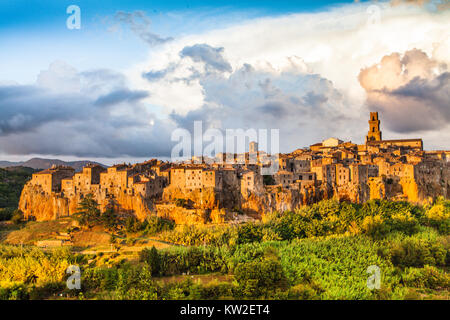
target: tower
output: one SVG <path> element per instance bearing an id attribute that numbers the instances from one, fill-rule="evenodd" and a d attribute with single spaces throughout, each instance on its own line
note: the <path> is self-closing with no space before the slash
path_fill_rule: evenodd
<path id="1" fill-rule="evenodd" d="M 258 151 L 258 143 L 254 141 L 252 141 L 251 143 L 250 141 L 249 148 L 249 152 L 252 153 L 257 153 Z"/>
<path id="2" fill-rule="evenodd" d="M 370 141 L 381 141 L 382 139 L 382 134 L 380 130 L 380 121 L 378 117 L 378 112 L 370 112 L 370 118 L 368 122 L 369 124 L 369 131 L 367 136 L 366 137 L 366 143 Z"/>

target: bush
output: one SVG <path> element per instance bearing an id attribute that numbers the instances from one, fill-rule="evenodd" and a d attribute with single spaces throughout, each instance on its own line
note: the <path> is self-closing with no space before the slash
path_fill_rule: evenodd
<path id="1" fill-rule="evenodd" d="M 128 216 L 130 217 L 127 217 L 125 224 L 126 231 L 129 233 L 134 233 L 142 230 L 143 229 L 142 222 L 141 224 L 137 218 L 133 216 Z"/>
<path id="2" fill-rule="evenodd" d="M 263 235 L 262 228 L 260 224 L 250 223 L 246 223 L 239 227 L 237 232 L 238 236 L 237 243 L 240 244 L 254 242 L 258 242 L 262 240 Z"/>
<path id="3" fill-rule="evenodd" d="M 396 266 L 403 267 L 423 267 L 424 265 L 443 266 L 446 264 L 447 250 L 442 243 L 429 241 L 424 239 L 418 239 L 411 236 L 400 241 L 394 241 L 390 249 L 391 262 Z"/>
<path id="4" fill-rule="evenodd" d="M 176 198 L 175 201 L 175 205 L 178 207 L 186 207 L 187 205 L 187 200 L 185 199 L 180 198 Z"/>
<path id="5" fill-rule="evenodd" d="M 274 178 L 272 177 L 274 176 L 268 175 L 264 175 L 263 178 L 263 184 L 266 185 L 275 185 L 276 183 Z"/>
<path id="6" fill-rule="evenodd" d="M 231 283 L 223 282 L 219 282 L 215 280 L 201 287 L 201 298 L 204 299 L 218 300 L 219 299 L 232 299 L 236 290 L 236 286 Z"/>
<path id="7" fill-rule="evenodd" d="M 405 284 L 412 287 L 421 288 L 437 289 L 442 288 L 448 289 L 450 286 L 450 276 L 446 273 L 432 266 L 426 265 L 423 269 L 413 268 L 408 268 L 405 275 L 403 276 L 403 280 Z"/>
<path id="8" fill-rule="evenodd" d="M 151 216 L 151 217 L 144 221 L 143 230 L 144 230 L 144 234 L 149 235 L 154 235 L 163 231 L 169 231 L 174 229 L 175 225 L 173 221 L 165 219 L 155 216 Z"/>
<path id="9" fill-rule="evenodd" d="M 22 284 L 14 284 L 6 288 L 1 288 L 0 286 L 0 300 L 25 300 L 29 298 L 29 294 L 26 285 Z"/>
<path id="10" fill-rule="evenodd" d="M 274 259 L 266 259 L 261 261 L 252 261 L 239 264 L 234 271 L 236 280 L 239 286 L 238 289 L 241 296 L 249 298 L 258 298 L 262 296 L 268 297 L 274 289 L 286 286 L 286 282 L 282 267 L 280 262 Z"/>
<path id="11" fill-rule="evenodd" d="M 294 286 L 289 289 L 287 293 L 286 299 L 307 300 L 315 300 L 320 298 L 320 293 L 323 291 L 318 286 L 302 283 Z"/>
<path id="12" fill-rule="evenodd" d="M 118 299 L 125 300 L 142 300 L 157 299 L 157 288 L 151 277 L 151 269 L 147 266 L 141 267 L 133 266 L 125 264 L 120 268 L 117 271 L 116 294 Z"/>
<path id="13" fill-rule="evenodd" d="M 15 209 L 11 218 L 11 221 L 16 225 L 22 222 L 24 217 L 24 216 L 21 210 L 17 209 L 16 210 Z"/>
<path id="14" fill-rule="evenodd" d="M 450 234 L 450 201 L 439 198 L 434 205 L 425 212 L 425 223 L 432 227 L 436 229 L 443 234 Z"/>

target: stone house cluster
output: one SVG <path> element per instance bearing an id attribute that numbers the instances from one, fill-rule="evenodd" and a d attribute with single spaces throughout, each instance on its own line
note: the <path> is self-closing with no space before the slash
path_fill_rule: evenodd
<path id="1" fill-rule="evenodd" d="M 422 139 L 394 140 L 382 140 L 378 113 L 370 113 L 369 128 L 365 144 L 360 145 L 335 138 L 331 138 L 312 145 L 308 148 L 299 149 L 287 154 L 279 154 L 277 158 L 279 171 L 269 176 L 261 176 L 262 168 L 271 165 L 272 158 L 264 152 L 259 150 L 256 141 L 249 144 L 249 152 L 242 154 L 217 154 L 215 161 L 201 157 L 193 159 L 192 163 L 172 163 L 154 159 L 133 165 L 127 164 L 119 164 L 107 168 L 94 164 L 87 165 L 81 172 L 75 172 L 73 168 L 63 166 L 55 167 L 33 174 L 30 185 L 40 186 L 43 193 L 54 194 L 67 198 L 80 197 L 92 192 L 100 199 L 105 199 L 111 196 L 118 198 L 122 196 L 139 197 L 145 201 L 169 204 L 180 198 L 189 199 L 199 208 L 206 203 L 210 206 L 223 208 L 252 207 L 255 211 L 268 209 L 261 207 L 266 203 L 272 204 L 281 199 L 289 199 L 291 207 L 308 203 L 331 197 L 343 198 L 361 202 L 378 197 L 416 201 L 421 201 L 438 196 L 450 197 L 450 151 L 424 151 Z M 232 164 L 225 159 L 235 159 Z M 210 201 L 205 201 L 205 196 L 210 197 Z M 255 197 L 261 200 L 255 202 Z M 246 201 L 253 201 L 250 205 Z"/>
<path id="2" fill-rule="evenodd" d="M 132 165 L 120 164 L 105 168 L 97 164 L 89 164 L 83 168 L 81 172 L 75 172 L 73 168 L 62 166 L 54 166 L 49 169 L 32 174 L 31 185 L 39 185 L 46 194 L 58 194 L 64 197 L 72 197 L 78 195 L 85 195 L 89 193 L 99 195 L 103 198 L 121 193 L 132 195 L 139 194 L 145 198 L 152 198 L 160 196 L 168 183 L 168 174 L 162 173 L 168 168 L 167 164 L 155 159 L 143 163 Z"/>

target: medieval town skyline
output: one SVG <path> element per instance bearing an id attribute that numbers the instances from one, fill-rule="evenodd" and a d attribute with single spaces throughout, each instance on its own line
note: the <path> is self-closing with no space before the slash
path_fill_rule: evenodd
<path id="1" fill-rule="evenodd" d="M 334 137 L 359 144 L 363 143 L 367 114 L 378 110 L 382 119 L 384 136 L 394 139 L 423 138 L 425 150 L 450 149 L 449 76 L 450 38 L 449 11 L 430 1 L 417 3 L 359 1 L 279 2 L 276 7 L 271 3 L 247 3 L 228 5 L 217 11 L 201 2 L 165 4 L 161 2 L 128 4 L 114 3 L 107 7 L 80 0 L 75 10 L 52 0 L 40 16 L 38 4 L 18 1 L 16 5 L 0 4 L 0 44 L 7 49 L 0 54 L 0 160 L 23 161 L 34 157 L 67 160 L 91 160 L 110 165 L 121 162 L 139 162 L 149 158 L 169 159 L 174 144 L 170 136 L 178 127 L 193 131 L 194 121 L 202 121 L 204 129 L 280 129 L 280 152 L 285 153 Z M 32 60 L 25 55 L 32 52 Z"/>

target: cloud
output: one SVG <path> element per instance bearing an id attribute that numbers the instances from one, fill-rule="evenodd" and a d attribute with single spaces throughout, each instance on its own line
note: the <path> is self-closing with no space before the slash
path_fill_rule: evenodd
<path id="1" fill-rule="evenodd" d="M 367 109 L 379 111 L 388 128 L 393 131 L 403 133 L 434 130 L 445 128 L 450 124 L 450 73 L 446 71 L 447 65 L 432 58 L 420 50 L 414 49 L 405 52 L 403 55 L 396 53 L 383 57 L 379 63 L 367 68 L 363 69 L 359 75 L 360 84 L 367 91 Z"/>
<path id="2" fill-rule="evenodd" d="M 315 74 L 303 73 L 301 69 L 277 74 L 256 69 L 247 64 L 228 75 L 203 73 L 199 79 L 199 83 L 203 89 L 204 103 L 201 107 L 183 114 L 172 112 L 171 117 L 179 126 L 192 130 L 193 121 L 202 120 L 204 128 L 235 129 L 280 129 L 280 137 L 290 137 L 282 140 L 281 148 L 286 152 L 300 147 L 299 140 L 292 137 L 301 137 L 302 143 L 312 143 L 323 139 L 323 134 L 331 135 L 338 130 L 342 131 L 343 123 L 349 120 L 345 113 L 347 103 L 345 97 L 335 88 L 331 82 Z M 322 126 L 324 130 L 316 130 Z"/>
<path id="3" fill-rule="evenodd" d="M 128 89 L 120 89 L 99 97 L 94 104 L 99 106 L 103 106 L 112 105 L 124 102 L 132 103 L 140 100 L 148 96 L 148 92 L 140 90 L 138 91 L 132 91 Z"/>
<path id="4" fill-rule="evenodd" d="M 150 31 L 151 21 L 145 14 L 143 11 L 137 10 L 138 11 L 130 12 L 118 11 L 115 15 L 113 19 L 113 25 L 109 30 L 116 31 L 122 23 L 129 26 L 132 32 L 136 34 L 139 38 L 151 46 L 154 46 L 166 43 L 174 39 L 171 37 L 164 38 Z"/>
<path id="5" fill-rule="evenodd" d="M 356 142 L 363 142 L 367 129 L 367 92 L 359 81 L 360 70 L 379 63 L 381 58 L 394 52 L 406 52 L 416 48 L 436 60 L 438 64 L 431 67 L 419 65 L 419 57 L 407 57 L 415 62 L 409 63 L 408 73 L 423 77 L 428 75 L 419 73 L 450 63 L 449 47 L 450 12 L 433 13 L 417 6 L 391 6 L 387 3 L 364 3 L 337 7 L 319 13 L 305 13 L 245 20 L 227 27 L 179 37 L 166 46 L 151 51 L 147 60 L 126 73 L 136 88 L 151 90 L 151 95 L 144 101 L 159 106 L 181 125 L 189 127 L 189 121 L 198 118 L 205 119 L 211 123 L 221 123 L 222 128 L 229 126 L 280 126 L 286 133 L 281 139 L 286 151 L 292 146 L 301 147 L 333 135 Z M 394 120 L 381 119 L 385 136 L 407 138 L 410 132 L 407 126 L 416 127 L 403 117 L 397 126 Z M 380 17 L 375 23 L 370 24 L 372 11 L 367 10 L 370 5 L 378 5 Z M 200 53 L 199 47 L 218 59 L 207 59 L 208 55 Z M 227 67 L 214 68 L 206 62 L 212 60 L 218 65 Z M 383 83 L 389 83 L 391 77 L 384 73 Z M 428 135 L 433 143 L 439 143 L 434 136 Z M 422 58 L 420 63 L 433 63 Z M 183 51 L 193 55 L 195 59 L 185 55 Z M 399 83 L 395 82 L 395 89 L 399 88 Z M 281 114 L 276 117 L 276 110 Z"/>
<path id="6" fill-rule="evenodd" d="M 170 135 L 174 127 L 172 121 L 160 119 L 141 101 L 149 95 L 147 91 L 130 89 L 126 84 L 125 78 L 119 73 L 104 69 L 80 72 L 62 62 L 50 65 L 49 69 L 41 72 L 35 85 L 0 85 L 0 152 L 19 155 L 36 154 L 69 155 L 83 157 L 115 157 L 122 156 L 139 157 L 166 156 L 170 155 Z M 60 91 L 54 88 L 65 88 Z"/>
<path id="7" fill-rule="evenodd" d="M 323 12 L 296 14 L 239 21 L 219 29 L 210 28 L 198 34 L 190 34 L 174 39 L 161 37 L 150 30 L 150 20 L 142 13 L 117 13 L 112 29 L 126 25 L 138 36 L 152 46 L 145 61 L 122 73 L 107 69 L 80 71 L 59 61 L 39 74 L 36 84 L 25 86 L 4 81 L 0 88 L 0 151 L 16 154 L 30 153 L 105 157 L 130 156 L 135 157 L 162 156 L 170 154 L 170 134 L 176 126 L 192 129 L 193 120 L 204 120 L 204 127 L 280 129 L 281 151 L 289 151 L 333 136 L 362 143 L 367 130 L 367 111 L 372 108 L 382 111 L 383 131 L 403 133 L 402 138 L 422 129 L 425 144 L 449 148 L 450 131 L 446 130 L 448 102 L 448 75 L 444 67 L 450 63 L 450 12 L 431 13 L 417 6 L 407 7 L 378 3 L 380 16 L 379 23 L 369 24 L 370 14 L 367 10 L 369 3 L 331 8 Z"/>
<path id="8" fill-rule="evenodd" d="M 232 70 L 231 65 L 223 58 L 224 47 L 215 48 L 207 44 L 196 44 L 192 46 L 186 46 L 180 53 L 180 57 L 189 57 L 195 62 L 204 62 L 207 70 L 216 70 L 222 72 L 231 72 Z"/>
<path id="9" fill-rule="evenodd" d="M 43 70 L 38 74 L 36 84 L 40 87 L 59 92 L 70 92 L 79 91 L 81 87 L 81 80 L 76 69 L 62 61 L 58 60 L 50 64 L 49 68 L 47 70 Z"/>

